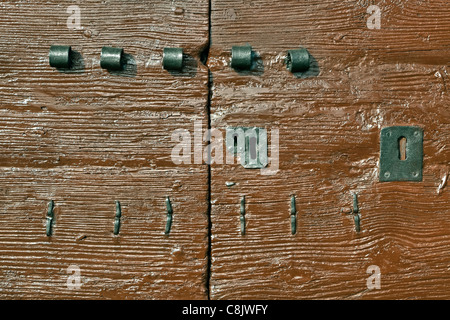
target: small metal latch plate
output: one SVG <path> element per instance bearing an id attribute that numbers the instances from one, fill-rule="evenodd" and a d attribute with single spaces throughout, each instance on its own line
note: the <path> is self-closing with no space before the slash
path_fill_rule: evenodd
<path id="1" fill-rule="evenodd" d="M 246 168 L 251 169 L 263 168 L 267 166 L 268 162 L 267 147 L 267 130 L 262 128 L 252 127 L 253 128 L 238 127 L 233 128 L 227 128 L 226 133 L 227 156 L 232 156 L 239 155 L 241 165 Z"/>
<path id="2" fill-rule="evenodd" d="M 405 126 L 396 126 L 381 129 L 380 144 L 380 173 L 379 180 L 383 182 L 390 181 L 422 181 L 423 155 L 423 131 L 421 127 Z M 403 151 L 407 154 L 402 160 L 401 153 L 401 140 L 405 141 L 406 146 Z"/>

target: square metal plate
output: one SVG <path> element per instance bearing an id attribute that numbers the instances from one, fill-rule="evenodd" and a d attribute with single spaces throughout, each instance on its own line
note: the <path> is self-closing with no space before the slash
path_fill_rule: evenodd
<path id="1" fill-rule="evenodd" d="M 380 173 L 379 180 L 383 182 L 388 181 L 422 181 L 423 153 L 423 129 L 419 127 L 405 126 L 394 126 L 381 129 L 380 144 Z M 403 160 L 400 159 L 400 145 L 399 140 L 406 137 L 406 158 Z"/>

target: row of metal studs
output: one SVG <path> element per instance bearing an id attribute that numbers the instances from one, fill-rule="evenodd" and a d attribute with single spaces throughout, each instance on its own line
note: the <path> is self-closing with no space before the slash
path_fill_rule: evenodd
<path id="1" fill-rule="evenodd" d="M 245 46 L 233 46 L 231 52 L 231 67 L 237 70 L 250 70 L 253 68 L 255 55 L 250 45 Z M 101 53 L 100 62 L 101 68 L 113 71 L 119 71 L 123 69 L 125 62 L 122 48 L 103 47 Z M 308 70 L 310 63 L 310 56 L 308 51 L 304 48 L 290 50 L 288 49 L 285 62 L 288 70 L 294 73 Z M 72 50 L 71 46 L 52 45 L 50 49 L 49 56 L 49 60 L 50 66 L 60 69 L 70 69 L 72 65 Z M 163 68 L 167 70 L 181 71 L 184 65 L 183 52 L 183 48 L 164 48 L 163 55 Z"/>

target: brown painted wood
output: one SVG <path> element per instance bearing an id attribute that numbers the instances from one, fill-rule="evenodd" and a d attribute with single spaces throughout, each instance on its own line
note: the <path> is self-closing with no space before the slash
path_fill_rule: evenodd
<path id="1" fill-rule="evenodd" d="M 66 298 L 114 299 L 207 299 L 209 290 L 211 299 L 396 298 L 449 298 L 450 201 L 448 189 L 450 124 L 448 107 L 449 53 L 449 8 L 446 1 L 378 1 L 382 14 L 382 30 L 369 30 L 366 26 L 368 1 L 322 1 L 212 0 L 210 18 L 208 1 L 86 1 L 81 4 L 82 30 L 68 30 L 66 4 L 56 1 L 2 1 L 0 21 L 0 269 L 0 299 L 43 299 Z M 211 87 L 210 124 L 223 132 L 229 126 L 258 126 L 280 130 L 280 171 L 274 176 L 262 176 L 258 170 L 247 170 L 238 165 L 213 164 L 210 179 L 206 165 L 175 165 L 170 158 L 172 148 L 171 133 L 177 128 L 192 132 L 195 120 L 208 124 L 208 80 Z M 424 182 L 378 183 L 379 136 L 381 128 L 393 125 L 418 125 L 424 129 Z M 48 66 L 48 50 L 51 44 L 71 44 L 79 57 L 74 71 L 60 72 Z M 229 68 L 230 46 L 250 43 L 259 56 L 255 71 L 237 73 Z M 311 71 L 297 78 L 286 70 L 283 62 L 286 50 L 305 46 L 313 56 Z M 110 73 L 99 68 L 101 46 L 124 47 L 129 64 L 123 73 Z M 182 74 L 161 70 L 162 49 L 167 46 L 182 46 L 187 54 L 187 67 Z M 381 270 L 381 290 L 368 290 L 366 269 L 376 264 Z M 175 217 L 169 237 L 163 234 L 166 222 L 165 196 L 171 196 Z M 48 201 L 55 200 L 55 219 L 52 237 L 44 235 Z M 356 233 L 351 210 L 353 192 L 358 192 L 362 231 Z M 71 290 L 67 285 L 69 266 L 79 266 L 83 286 Z M 297 234 L 290 234 L 290 195 L 296 195 Z M 211 271 L 208 265 L 208 182 L 211 186 Z M 119 236 L 113 236 L 116 199 L 122 204 L 122 223 Z M 240 198 L 246 196 L 246 235 L 241 235 L 239 218 Z M 200 62 L 200 55 L 209 43 L 209 19 L 211 23 L 211 46 L 207 67 Z"/>
<path id="2" fill-rule="evenodd" d="M 274 176 L 264 176 L 257 170 L 249 170 L 237 165 L 213 165 L 211 174 L 212 236 L 211 299 L 217 299 L 419 299 L 448 299 L 450 283 L 450 218 L 450 195 L 446 181 L 450 167 L 450 122 L 448 86 L 450 58 L 450 40 L 448 36 L 450 9 L 446 1 L 378 1 L 382 16 L 380 31 L 366 28 L 368 1 L 226 1 L 212 0 L 211 49 L 208 64 L 213 75 L 213 88 L 211 106 L 211 126 L 223 131 L 230 126 L 256 126 L 279 130 L 280 171 Z M 379 138 L 381 128 L 396 125 L 416 125 L 424 128 L 424 176 L 422 182 L 378 182 Z M 258 56 L 256 70 L 237 73 L 230 68 L 230 52 L 232 45 L 251 44 Z M 284 65 L 285 51 L 305 46 L 314 58 L 310 71 L 298 78 L 288 72 Z M 366 283 L 370 275 L 366 271 L 370 265 L 378 265 L 381 273 L 381 289 L 368 289 Z M 359 196 L 361 231 L 357 234 L 351 213 L 352 195 L 355 191 Z M 290 195 L 296 195 L 297 233 L 292 236 L 290 225 Z M 240 198 L 246 196 L 246 234 L 242 236 L 240 230 Z"/>
<path id="3" fill-rule="evenodd" d="M 206 299 L 208 233 L 207 204 L 208 181 L 207 166 L 175 166 L 171 159 L 171 133 L 176 129 L 193 130 L 193 121 L 197 120 L 207 124 L 208 70 L 200 61 L 200 54 L 208 42 L 208 3 L 204 1 L 84 1 L 78 4 L 81 10 L 81 30 L 69 30 L 66 25 L 68 4 L 57 1 L 2 1 L 0 21 L 0 208 L 0 299 L 44 299 L 73 298 L 106 299 Z M 48 65 L 48 51 L 52 44 L 72 45 L 79 57 L 73 71 L 59 72 Z M 124 47 L 128 62 L 125 72 L 110 73 L 98 66 L 102 46 Z M 160 68 L 163 47 L 184 47 L 188 64 L 183 73 L 170 73 Z M 83 285 L 77 290 L 66 287 L 69 275 L 67 268 L 72 265 L 79 266 Z M 47 205 L 50 200 L 55 200 L 55 219 L 52 237 L 45 235 Z M 171 196 L 174 214 L 170 235 L 164 235 L 166 220 L 165 196 Z M 122 223 L 119 236 L 113 236 L 116 199 L 122 205 Z"/>

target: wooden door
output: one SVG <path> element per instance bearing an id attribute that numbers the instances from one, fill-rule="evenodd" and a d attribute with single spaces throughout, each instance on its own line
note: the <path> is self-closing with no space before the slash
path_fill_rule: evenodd
<path id="1" fill-rule="evenodd" d="M 61 298 L 124 299 L 206 299 L 205 276 L 207 270 L 208 228 L 207 209 L 208 173 L 206 165 L 193 167 L 175 165 L 171 158 L 172 142 L 171 135 L 176 129 L 192 130 L 194 121 L 207 122 L 208 70 L 200 61 L 200 54 L 208 42 L 208 4 L 204 1 L 83 1 L 74 7 L 60 1 L 3 1 L 1 6 L 0 27 L 0 110 L 0 187 L 0 299 L 57 299 Z M 73 70 L 59 71 L 49 66 L 48 56 L 50 45 L 71 45 L 75 55 Z M 100 68 L 100 53 L 103 46 L 124 48 L 126 65 L 122 72 L 109 72 Z M 163 47 L 183 47 L 186 55 L 186 66 L 182 73 L 169 73 L 161 67 Z M 46 220 L 48 204 L 52 199 L 55 207 L 52 235 L 46 236 Z M 167 217 L 165 198 L 170 197 L 173 210 L 173 220 L 169 236 L 165 234 Z M 113 234 L 116 211 L 115 200 L 120 202 L 122 214 L 119 236 Z M 77 26 L 78 12 L 81 24 Z"/>
<path id="2" fill-rule="evenodd" d="M 448 36 L 450 9 L 445 0 L 415 1 L 302 1 L 292 0 L 84 1 L 74 5 L 53 1 L 7 1 L 2 1 L 0 20 L 0 299 L 398 299 L 449 299 L 450 197 L 448 190 L 450 129 L 448 99 L 450 40 Z M 404 181 L 380 182 L 380 130 L 390 126 L 417 126 L 423 129 L 423 181 Z M 267 129 L 269 169 L 261 171 L 226 162 L 226 131 L 235 127 Z M 51 45 L 72 45 L 76 62 L 71 70 L 57 70 L 49 66 L 48 52 Z M 103 46 L 123 47 L 127 64 L 122 72 L 109 72 L 100 68 L 100 53 Z M 237 71 L 230 67 L 231 46 L 250 44 L 256 54 L 252 71 Z M 312 56 L 309 71 L 292 74 L 285 67 L 286 50 L 305 47 Z M 184 47 L 186 65 L 182 72 L 169 72 L 160 67 L 164 47 Z M 181 132 L 188 142 L 184 161 L 174 161 L 173 154 Z M 212 129 L 215 162 L 208 166 L 207 155 L 207 127 Z M 54 205 L 50 236 L 46 234 L 48 207 L 52 200 Z M 120 232 L 115 236 L 116 202 L 120 203 Z M 165 233 L 168 221 L 167 197 L 173 210 L 170 232 Z M 355 194 L 358 200 L 357 212 L 352 208 Z"/>
<path id="3" fill-rule="evenodd" d="M 211 111 L 211 126 L 224 130 L 228 127 L 260 127 L 272 131 L 279 132 L 279 172 L 265 176 L 258 170 L 248 170 L 239 165 L 213 165 L 211 178 L 212 234 L 211 299 L 308 299 L 312 298 L 371 299 L 448 298 L 450 281 L 448 252 L 450 248 L 450 195 L 446 187 L 449 169 L 450 115 L 448 106 L 449 54 L 448 20 L 450 9 L 445 1 L 233 1 L 212 0 L 211 49 L 208 64 L 213 76 Z M 380 130 L 385 127 L 401 125 L 418 126 L 424 129 L 423 182 L 379 182 Z M 231 46 L 250 44 L 257 55 L 253 71 L 237 72 L 229 66 Z M 304 46 L 311 55 L 311 66 L 307 72 L 295 74 L 289 73 L 284 63 L 286 51 Z M 356 232 L 352 207 L 354 193 L 358 194 L 360 232 Z M 296 197 L 297 227 L 295 236 L 291 231 L 291 195 Z M 240 232 L 240 199 L 245 196 L 245 236 Z M 376 7 L 381 13 L 381 29 L 373 22 Z M 373 288 L 375 271 L 379 271 L 380 289 Z"/>

